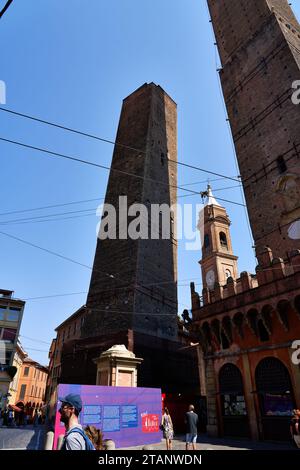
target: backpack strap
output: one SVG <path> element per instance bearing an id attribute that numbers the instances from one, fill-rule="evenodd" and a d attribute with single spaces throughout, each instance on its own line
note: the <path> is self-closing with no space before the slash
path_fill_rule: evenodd
<path id="1" fill-rule="evenodd" d="M 95 448 L 93 444 L 88 437 L 82 428 L 76 427 L 75 427 L 71 429 L 69 433 L 70 434 L 74 432 L 76 432 L 80 434 L 83 437 L 85 441 L 86 450 L 95 450 Z"/>

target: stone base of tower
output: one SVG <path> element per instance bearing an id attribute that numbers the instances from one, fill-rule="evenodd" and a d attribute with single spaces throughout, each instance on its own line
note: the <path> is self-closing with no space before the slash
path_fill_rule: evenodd
<path id="1" fill-rule="evenodd" d="M 138 357 L 143 358 L 143 363 L 138 367 L 137 386 L 144 387 L 161 388 L 163 393 L 176 394 L 185 394 L 195 396 L 200 395 L 200 390 L 196 351 L 192 348 L 187 348 L 181 341 L 174 341 L 128 330 L 116 333 L 71 341 L 64 345 L 61 361 L 62 365 L 60 382 L 92 385 L 96 383 L 96 365 L 93 360 L 99 357 L 102 352 L 117 344 L 123 344 Z"/>

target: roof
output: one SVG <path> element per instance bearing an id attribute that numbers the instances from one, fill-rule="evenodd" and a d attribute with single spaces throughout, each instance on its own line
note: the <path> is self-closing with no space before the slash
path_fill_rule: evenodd
<path id="1" fill-rule="evenodd" d="M 86 309 L 86 305 L 82 305 L 76 312 L 70 316 L 65 320 L 57 327 L 56 326 L 55 331 L 57 331 L 63 326 L 64 326 L 75 319 L 76 318 L 80 316 L 84 313 L 85 313 Z"/>
<path id="2" fill-rule="evenodd" d="M 217 206 L 221 207 L 219 203 L 218 203 L 213 195 L 212 190 L 210 185 L 207 186 L 206 198 L 204 202 L 204 206 L 216 205 Z"/>

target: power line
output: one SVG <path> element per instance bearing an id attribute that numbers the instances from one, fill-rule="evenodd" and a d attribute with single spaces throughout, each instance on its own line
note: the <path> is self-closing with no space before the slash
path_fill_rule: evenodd
<path id="1" fill-rule="evenodd" d="M 84 203 L 97 201 L 104 200 L 104 198 L 92 198 L 94 199 L 90 199 L 75 201 L 66 203 L 62 203 L 53 205 L 42 206 L 29 209 L 27 209 L 17 210 L 0 213 L 0 216 L 5 216 L 20 213 L 30 212 L 42 210 L 52 208 L 61 207 L 70 205 L 74 205 Z"/>
<path id="2" fill-rule="evenodd" d="M 38 118 L 6 108 L 0 107 L 0 111 L 6 112 L 11 114 L 31 120 L 54 127 L 70 132 L 93 139 L 113 145 L 137 152 L 141 154 L 146 154 L 147 152 L 143 150 L 133 147 L 114 141 L 107 139 L 72 128 L 54 123 L 43 119 Z M 187 164 L 186 163 L 170 159 L 168 159 L 169 162 L 193 169 L 199 171 L 217 176 L 237 182 L 240 182 L 240 179 L 234 178 L 214 172 L 198 167 Z"/>
<path id="3" fill-rule="evenodd" d="M 98 164 L 90 161 L 60 153 L 51 151 L 50 150 L 25 144 L 22 142 L 15 141 L 1 137 L 0 136 L 0 140 L 5 142 L 40 152 L 45 153 L 52 156 L 57 157 L 84 164 L 103 169 L 120 174 L 122 174 L 158 184 L 165 186 L 169 188 L 180 189 L 183 191 L 193 194 L 199 194 L 198 192 L 194 191 L 175 185 L 171 185 L 155 179 L 145 177 L 114 168 L 103 165 Z M 217 198 L 221 201 L 244 207 L 244 204 L 238 203 L 234 201 L 230 201 L 225 199 Z M 187 167 L 194 169 L 199 169 L 191 165 L 185 164 L 181 164 Z M 223 175 L 216 173 L 209 172 L 217 176 L 223 176 Z M 232 178 L 227 177 L 225 178 L 230 179 L 236 181 L 240 183 L 240 181 Z"/>
<path id="4" fill-rule="evenodd" d="M 49 345 L 52 343 L 44 341 L 36 339 L 37 338 L 33 338 L 22 335 L 19 335 L 20 337 L 36 342 L 45 344 Z"/>
<path id="5" fill-rule="evenodd" d="M 4 232 L 0 230 L 0 234 L 1 234 L 7 237 L 15 240 L 32 247 L 72 263 L 86 268 L 93 271 L 92 267 L 80 262 L 73 259 L 65 256 L 53 251 L 32 243 L 20 238 Z M 135 282 L 134 286 L 130 285 L 123 286 L 119 288 L 113 288 L 113 290 L 123 289 L 121 290 L 130 289 L 135 289 L 144 295 L 148 295 L 155 299 L 155 293 L 151 292 L 152 293 L 147 293 L 146 292 L 139 290 L 143 288 L 147 290 L 151 290 L 145 285 L 140 285 Z M 93 270 L 97 272 L 109 278 L 109 279 L 121 282 L 126 282 L 122 279 L 121 279 L 116 275 L 95 269 Z M 171 303 L 178 305 L 180 304 L 186 306 L 186 305 L 168 298 L 169 297 L 165 297 L 166 301 L 170 300 Z M 176 284 L 176 281 L 170 281 L 170 283 Z"/>
<path id="6" fill-rule="evenodd" d="M 0 12 L 0 20 L 4 14 L 11 4 L 12 4 L 13 0 L 8 0 L 3 8 Z"/>

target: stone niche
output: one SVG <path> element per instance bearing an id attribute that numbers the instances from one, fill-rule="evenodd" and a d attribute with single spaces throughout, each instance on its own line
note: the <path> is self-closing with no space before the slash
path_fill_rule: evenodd
<path id="1" fill-rule="evenodd" d="M 141 358 L 136 358 L 135 354 L 131 352 L 123 345 L 115 345 L 101 354 L 100 357 L 94 360 L 97 366 L 96 385 L 107 386 L 136 387 L 137 385 L 137 366 L 144 360 Z"/>

